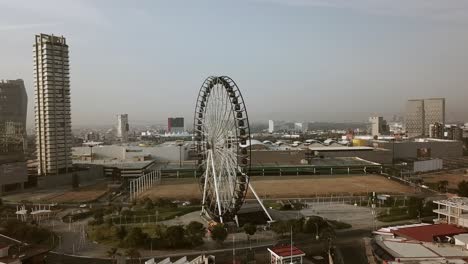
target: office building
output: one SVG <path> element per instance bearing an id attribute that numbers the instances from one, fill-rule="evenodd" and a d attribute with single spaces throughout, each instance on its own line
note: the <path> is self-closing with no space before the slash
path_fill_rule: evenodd
<path id="1" fill-rule="evenodd" d="M 446 136 L 444 136 L 445 125 L 437 122 L 433 124 L 430 124 L 429 127 L 429 137 L 431 138 L 442 139 Z"/>
<path id="2" fill-rule="evenodd" d="M 409 138 L 413 137 L 422 136 L 424 133 L 424 126 L 425 128 L 424 119 L 424 100 L 408 100 L 406 107 L 406 114 L 405 123 L 406 133 Z"/>
<path id="3" fill-rule="evenodd" d="M 424 99 L 424 120 L 425 126 L 424 135 L 427 136 L 429 135 L 429 128 L 430 124 L 438 123 L 445 124 L 445 99 L 443 98 L 433 98 L 431 99 Z"/>
<path id="4" fill-rule="evenodd" d="M 455 140 L 462 141 L 463 139 L 463 128 L 457 125 L 446 125 L 444 134 L 445 138 L 451 140 Z"/>
<path id="5" fill-rule="evenodd" d="M 64 37 L 60 37 L 52 35 L 41 34 L 35 36 L 34 53 L 34 74 L 35 96 L 35 120 L 36 140 L 38 164 L 38 175 L 56 175 L 68 172 L 72 167 L 71 150 L 72 141 L 71 126 L 70 98 L 69 61 L 69 48 Z"/>
<path id="6" fill-rule="evenodd" d="M 174 118 L 168 118 L 168 132 L 171 133 L 181 133 L 185 131 L 184 122 L 184 118 L 182 117 L 176 117 Z"/>
<path id="7" fill-rule="evenodd" d="M 378 136 L 382 135 L 390 133 L 389 132 L 389 127 L 386 121 L 380 116 L 374 116 L 369 118 L 370 127 L 370 131 L 372 136 Z"/>
<path id="8" fill-rule="evenodd" d="M 128 141 L 129 124 L 128 121 L 128 114 L 121 114 L 117 115 L 117 139 L 118 137 L 120 141 L 124 142 Z"/>
<path id="9" fill-rule="evenodd" d="M 5 192 L 24 188 L 24 184 L 27 180 L 27 169 L 24 154 L 24 148 L 26 135 L 25 131 L 27 110 L 27 96 L 23 80 L 9 80 L 0 82 L 0 195 Z"/>
<path id="10" fill-rule="evenodd" d="M 268 132 L 271 133 L 273 133 L 275 131 L 274 126 L 274 122 L 273 120 L 269 120 Z"/>
<path id="11" fill-rule="evenodd" d="M 437 205 L 437 209 L 433 210 L 434 213 L 437 214 L 437 219 L 433 220 L 437 223 L 441 223 L 452 224 L 463 227 L 468 228 L 468 198 L 464 197 L 455 197 L 445 200 L 436 200 L 432 202 Z"/>
<path id="12" fill-rule="evenodd" d="M 424 99 L 408 100 L 406 107 L 406 132 L 408 137 L 426 137 L 430 135 L 430 125 L 436 123 L 445 124 L 445 98 L 432 98 L 430 99 Z"/>

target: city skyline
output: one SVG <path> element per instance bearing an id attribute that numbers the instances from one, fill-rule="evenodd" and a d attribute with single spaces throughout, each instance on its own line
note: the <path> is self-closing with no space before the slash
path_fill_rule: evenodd
<path id="1" fill-rule="evenodd" d="M 169 3 L 141 2 L 138 7 L 128 2 L 56 1 L 45 1 L 39 4 L 20 1 L 0 3 L 6 14 L 0 21 L 0 35 L 9 40 L 0 51 L 0 55 L 7 63 L 0 65 L 1 79 L 24 79 L 29 98 L 34 95 L 33 76 L 30 53 L 33 37 L 40 33 L 64 35 L 73 47 L 70 56 L 73 65 L 72 90 L 72 125 L 114 124 L 115 115 L 122 112 L 129 113 L 134 124 L 163 122 L 170 116 L 182 116 L 190 121 L 200 81 L 208 75 L 225 74 L 232 76 L 243 89 L 252 122 L 282 119 L 313 121 L 364 121 L 375 113 L 386 116 L 404 112 L 406 100 L 415 98 L 444 97 L 447 101 L 447 121 L 466 121 L 468 110 L 464 99 L 468 96 L 465 86 L 468 81 L 468 40 L 466 34 L 468 4 L 462 1 L 453 1 L 450 5 L 436 1 L 413 1 L 404 5 L 402 1 L 381 1 L 380 5 L 365 1 L 352 1 L 354 5 L 333 1 L 299 1 L 261 0 L 240 2 L 237 6 L 223 1 L 214 5 L 209 1 L 190 3 L 176 1 Z M 222 46 L 216 36 L 206 41 L 192 41 L 211 32 L 224 32 Z M 33 103 L 28 105 L 28 128 L 33 126 Z"/>

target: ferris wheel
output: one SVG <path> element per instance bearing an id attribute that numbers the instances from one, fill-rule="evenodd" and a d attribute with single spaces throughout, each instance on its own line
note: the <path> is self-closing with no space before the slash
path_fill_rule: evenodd
<path id="1" fill-rule="evenodd" d="M 250 130 L 247 110 L 241 92 L 233 80 L 226 76 L 217 77 L 213 76 L 205 80 L 199 92 L 195 110 L 194 123 L 194 139 L 198 155 L 198 164 L 203 173 L 200 179 L 200 185 L 203 191 L 202 206 L 202 213 L 206 213 L 215 220 L 220 222 L 232 220 L 243 204 L 249 185 L 249 178 L 247 174 L 251 166 Z"/>

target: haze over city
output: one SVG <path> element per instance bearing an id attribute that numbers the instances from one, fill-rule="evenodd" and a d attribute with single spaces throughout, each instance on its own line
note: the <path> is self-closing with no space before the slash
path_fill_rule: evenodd
<path id="1" fill-rule="evenodd" d="M 66 36 L 67 42 L 72 48 L 70 52 L 72 108 L 72 122 L 74 126 L 105 124 L 114 124 L 116 113 L 129 113 L 132 124 L 164 123 L 167 116 L 178 115 L 190 120 L 201 80 L 210 75 L 228 75 L 234 78 L 246 97 L 252 122 L 274 119 L 341 122 L 366 120 L 370 114 L 390 115 L 403 113 L 406 100 L 413 98 L 445 97 L 447 102 L 447 121 L 463 120 L 468 113 L 466 105 L 468 76 L 468 1 L 381 1 L 253 0 L 247 1 L 101 1 L 1 1 L 0 34 L 2 40 L 0 71 L 4 79 L 23 78 L 31 103 L 34 97 L 32 58 L 31 53 L 33 36 L 39 32 Z M 32 127 L 34 103 L 28 104 L 28 126 Z"/>

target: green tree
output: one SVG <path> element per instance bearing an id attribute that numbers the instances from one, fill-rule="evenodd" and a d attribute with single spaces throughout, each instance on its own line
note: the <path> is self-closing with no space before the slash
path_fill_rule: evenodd
<path id="1" fill-rule="evenodd" d="M 440 180 L 442 181 L 438 181 L 438 190 L 441 192 L 447 192 L 447 188 L 449 183 L 447 180 Z"/>
<path id="2" fill-rule="evenodd" d="M 141 259 L 141 255 L 140 253 L 136 248 L 133 247 L 128 249 L 125 252 L 125 256 L 129 258 L 130 258 L 130 263 L 135 263 L 132 261 L 137 260 L 137 262 L 140 257 Z"/>
<path id="3" fill-rule="evenodd" d="M 148 237 L 146 233 L 143 233 L 142 229 L 138 227 L 135 227 L 131 229 L 131 230 L 128 234 L 125 239 L 125 245 L 129 247 L 136 247 L 145 245 L 145 243 L 148 239 Z"/>
<path id="4" fill-rule="evenodd" d="M 211 238 L 218 243 L 221 244 L 225 241 L 228 235 L 228 233 L 226 229 L 223 224 L 216 224 L 211 230 Z"/>
<path id="5" fill-rule="evenodd" d="M 206 229 L 203 224 L 195 221 L 191 221 L 185 228 L 185 233 L 188 241 L 192 246 L 199 245 L 203 243 L 203 237 L 205 236 L 206 230 Z"/>
<path id="6" fill-rule="evenodd" d="M 154 205 L 153 201 L 149 198 L 147 197 L 144 202 L 144 209 L 148 211 L 154 210 Z"/>
<path id="7" fill-rule="evenodd" d="M 123 240 L 127 235 L 127 231 L 124 225 L 121 226 L 117 228 L 116 236 L 119 240 Z"/>
<path id="8" fill-rule="evenodd" d="M 250 237 L 254 235 L 256 233 L 257 229 L 256 225 L 249 223 L 248 223 L 243 226 L 244 233 L 245 232 L 247 234 L 248 238 L 249 241 L 250 239 Z"/>
<path id="9" fill-rule="evenodd" d="M 167 244 L 168 247 L 173 248 L 178 248 L 182 247 L 186 244 L 185 233 L 183 226 L 179 225 L 175 226 L 169 226 L 166 231 L 165 234 L 165 240 Z"/>
<path id="10" fill-rule="evenodd" d="M 274 232 L 282 236 L 287 232 L 289 232 L 289 227 L 287 223 L 283 221 L 277 221 L 273 223 L 272 222 L 271 228 Z"/>
<path id="11" fill-rule="evenodd" d="M 95 223 L 96 225 L 100 225 L 103 224 L 104 220 L 104 215 L 102 210 L 96 210 L 94 213 L 93 218 L 94 216 Z"/>
<path id="12" fill-rule="evenodd" d="M 110 257 L 111 258 L 113 263 L 117 262 L 116 261 L 116 257 L 120 254 L 119 253 L 117 248 L 112 248 L 110 249 L 106 252 L 108 257 Z"/>
<path id="13" fill-rule="evenodd" d="M 462 196 L 463 197 L 468 197 L 468 182 L 464 180 L 462 181 L 458 184 L 458 195 Z"/>

